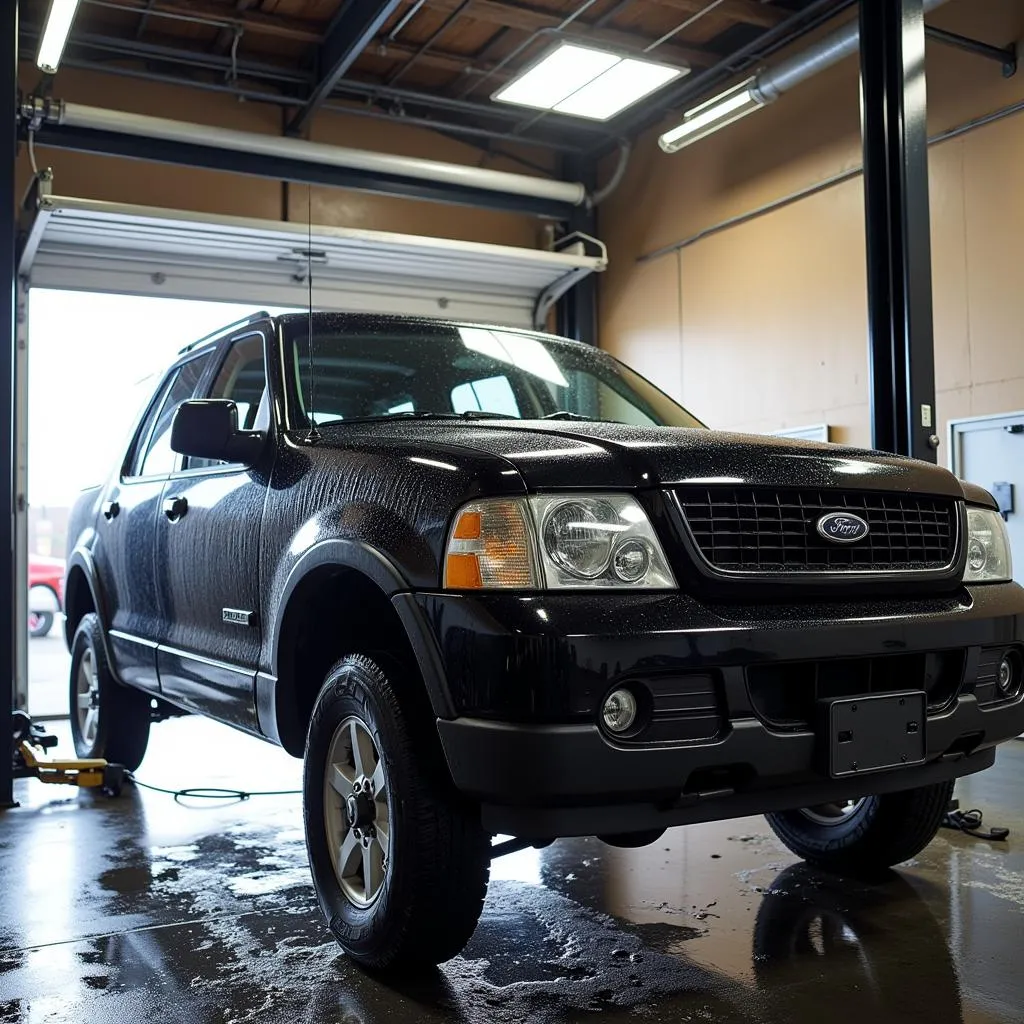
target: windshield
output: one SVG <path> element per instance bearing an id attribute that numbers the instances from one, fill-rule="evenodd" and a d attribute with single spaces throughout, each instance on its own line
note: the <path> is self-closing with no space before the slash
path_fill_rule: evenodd
<path id="1" fill-rule="evenodd" d="M 648 426 L 702 427 L 701 423 L 642 377 L 600 350 L 561 339 L 509 330 L 377 317 L 315 315 L 311 360 L 305 317 L 288 318 L 284 325 L 285 356 L 293 395 L 298 397 L 297 425 L 307 425 L 310 409 L 318 426 L 344 421 L 410 417 L 443 417 L 535 419 L 582 419 Z"/>

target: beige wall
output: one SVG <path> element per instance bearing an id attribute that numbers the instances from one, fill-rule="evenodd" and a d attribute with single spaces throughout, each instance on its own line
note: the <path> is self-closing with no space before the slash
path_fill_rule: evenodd
<path id="1" fill-rule="evenodd" d="M 57 194 L 267 219 L 280 219 L 285 205 L 282 183 L 259 178 L 38 147 L 38 163 L 53 166 Z M 313 200 L 314 223 L 394 231 L 535 247 L 541 239 L 541 221 L 530 217 L 337 189 L 315 188 Z M 281 111 L 264 103 L 241 103 L 230 96 L 66 68 L 56 78 L 52 95 L 68 101 L 250 131 L 281 134 Z M 486 159 L 479 149 L 422 129 L 328 112 L 314 119 L 311 138 L 360 148 L 528 173 L 518 162 Z M 306 186 L 292 186 L 288 204 L 289 219 L 306 221 Z M 29 160 L 23 148 L 19 161 L 19 194 L 30 178 Z M 22 87 L 30 91 L 39 77 L 34 67 L 22 65 Z"/>
<path id="2" fill-rule="evenodd" d="M 673 156 L 660 152 L 654 131 L 638 143 L 625 183 L 600 212 L 601 234 L 609 244 L 611 263 L 601 288 L 601 345 L 630 362 L 712 425 L 762 431 L 829 421 L 837 440 L 866 445 L 870 439 L 867 401 L 866 300 L 862 180 L 859 176 L 655 260 L 638 263 L 638 257 L 860 164 L 857 61 L 851 59 L 784 95 L 777 103 Z M 938 413 L 943 431 L 948 418 L 1024 409 L 1024 185 L 1024 113 L 932 147 L 930 156 Z M 1024 98 L 1024 70 L 1005 81 L 994 63 L 928 43 L 929 127 L 933 134 Z M 934 24 L 1000 44 L 1024 37 L 1024 0 L 954 0 L 928 18 Z"/>

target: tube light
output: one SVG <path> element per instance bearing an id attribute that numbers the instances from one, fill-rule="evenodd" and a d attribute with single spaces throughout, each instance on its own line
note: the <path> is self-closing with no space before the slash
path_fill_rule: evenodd
<path id="1" fill-rule="evenodd" d="M 57 71 L 74 19 L 80 0 L 51 0 L 50 6 L 39 46 L 36 63 L 43 72 L 53 74 Z"/>
<path id="2" fill-rule="evenodd" d="M 765 101 L 752 88 L 754 79 L 750 78 L 729 90 L 686 112 L 683 121 L 677 126 L 659 137 L 659 145 L 666 153 L 673 153 L 742 118 L 765 105 Z"/>
<path id="3" fill-rule="evenodd" d="M 597 120 L 607 120 L 689 70 L 576 44 L 562 43 L 548 53 L 539 61 L 493 94 L 492 100 Z"/>

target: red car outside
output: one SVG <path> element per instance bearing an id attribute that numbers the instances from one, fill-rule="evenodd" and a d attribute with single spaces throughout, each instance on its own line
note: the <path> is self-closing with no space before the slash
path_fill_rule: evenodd
<path id="1" fill-rule="evenodd" d="M 30 635 L 34 637 L 41 637 L 47 635 L 51 629 L 55 618 L 63 609 L 63 590 L 65 571 L 65 561 L 61 559 L 29 554 L 29 580 L 28 623 Z"/>

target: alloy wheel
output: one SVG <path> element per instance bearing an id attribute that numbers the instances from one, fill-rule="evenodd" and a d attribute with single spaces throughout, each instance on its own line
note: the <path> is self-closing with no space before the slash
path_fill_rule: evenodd
<path id="1" fill-rule="evenodd" d="M 349 716 L 340 723 L 332 737 L 325 768 L 324 806 L 325 826 L 334 871 L 344 894 L 356 906 L 367 907 L 375 901 L 384 887 L 390 865 L 391 815 L 389 785 L 384 763 L 369 726 L 359 717 Z"/>
<path id="2" fill-rule="evenodd" d="M 862 797 L 855 799 L 847 799 L 800 809 L 801 813 L 811 821 L 821 825 L 834 826 L 844 823 L 856 815 L 864 803 L 866 798 Z"/>
<path id="3" fill-rule="evenodd" d="M 76 710 L 79 731 L 84 742 L 90 746 L 95 742 L 99 721 L 99 680 L 93 651 L 88 647 L 83 653 L 78 670 L 76 684 L 77 705 Z"/>

